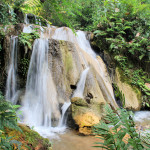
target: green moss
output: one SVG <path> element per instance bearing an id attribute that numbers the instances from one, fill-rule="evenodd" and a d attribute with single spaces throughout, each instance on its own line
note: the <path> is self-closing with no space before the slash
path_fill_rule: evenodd
<path id="1" fill-rule="evenodd" d="M 60 43 L 60 50 L 62 51 L 63 63 L 65 65 L 63 65 L 65 69 L 64 80 L 67 79 L 65 82 L 68 92 L 70 90 L 70 86 L 68 85 L 71 85 L 67 82 L 70 82 L 72 79 L 73 63 L 72 53 L 69 51 L 68 46 L 66 41 L 59 40 L 61 41 L 59 41 Z"/>
<path id="2" fill-rule="evenodd" d="M 26 147 L 30 147 L 31 149 L 35 149 L 36 147 L 40 147 L 42 149 L 48 150 L 51 146 L 51 145 L 48 139 L 41 137 L 36 131 L 32 130 L 28 127 L 25 125 L 19 124 L 19 126 L 22 130 L 23 131 L 22 133 L 18 131 L 14 130 L 6 129 L 6 133 L 8 136 L 12 136 L 13 138 L 14 139 L 21 142 L 22 144 L 22 148 Z"/>
<path id="3" fill-rule="evenodd" d="M 66 73 L 66 75 L 69 75 L 71 70 L 72 70 L 73 66 L 72 54 L 69 52 L 67 45 L 67 43 L 64 43 L 62 44 L 63 48 L 63 53 L 62 53 L 63 55 L 63 59 L 65 67 Z M 66 41 L 60 41 L 61 43 Z"/>
<path id="4" fill-rule="evenodd" d="M 141 92 L 136 86 L 132 85 L 131 84 L 131 79 L 126 77 L 124 74 L 124 73 L 122 69 L 118 67 L 117 69 L 118 69 L 120 76 L 121 83 L 122 82 L 128 84 L 134 91 L 137 95 L 138 100 L 141 102 L 142 101 L 141 96 L 142 96 Z"/>

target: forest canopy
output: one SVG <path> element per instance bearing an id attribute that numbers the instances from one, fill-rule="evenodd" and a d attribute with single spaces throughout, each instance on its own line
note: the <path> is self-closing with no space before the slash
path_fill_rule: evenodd
<path id="1" fill-rule="evenodd" d="M 107 22 L 114 17 L 125 18 L 130 18 L 139 17 L 145 20 L 150 23 L 149 21 L 150 9 L 150 0 L 85 0 L 33 0 L 2 0 L 1 4 L 2 10 L 0 13 L 2 17 L 1 21 L 6 19 L 5 16 L 7 16 L 6 12 L 8 12 L 8 7 L 22 10 L 25 13 L 31 13 L 44 18 L 50 22 L 54 25 L 61 26 L 68 26 L 72 28 L 79 29 L 90 30 L 94 30 L 100 22 Z"/>

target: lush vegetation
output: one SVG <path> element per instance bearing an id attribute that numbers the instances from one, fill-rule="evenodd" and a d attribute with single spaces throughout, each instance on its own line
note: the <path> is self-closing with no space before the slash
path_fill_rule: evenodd
<path id="1" fill-rule="evenodd" d="M 94 30 L 95 38 L 92 45 L 97 45 L 101 51 L 108 51 L 111 55 L 112 59 L 120 69 L 122 76 L 122 81 L 127 83 L 133 87 L 138 88 L 142 93 L 142 98 L 143 106 L 149 106 L 150 102 L 150 89 L 144 84 L 150 82 L 149 66 L 150 64 L 150 40 L 149 42 L 150 36 L 150 20 L 148 16 L 150 13 L 150 7 L 149 1 L 142 1 L 136 0 L 132 1 L 127 1 L 121 0 L 117 1 L 106 1 L 103 4 L 103 10 L 99 22 L 97 25 L 95 32 Z"/>
<path id="2" fill-rule="evenodd" d="M 19 141 L 13 140 L 12 139 L 13 137 L 12 136 L 8 137 L 9 136 L 5 135 L 6 129 L 7 128 L 15 130 L 22 132 L 22 130 L 18 127 L 17 122 L 16 109 L 20 106 L 14 105 L 13 105 L 9 102 L 4 100 L 4 96 L 0 93 L 0 149 L 4 150 L 9 149 L 10 149 L 10 150 L 14 148 L 14 145 L 15 147 L 16 145 L 19 150 L 21 146 L 21 143 Z"/>
<path id="3" fill-rule="evenodd" d="M 150 90 L 145 83 L 150 83 L 150 40 L 150 0 L 71 0 L 1 0 L 0 5 L 0 69 L 3 62 L 3 43 L 5 35 L 4 25 L 14 25 L 18 23 L 23 23 L 25 13 L 31 13 L 35 15 L 46 22 L 57 26 L 67 26 L 73 29 L 79 29 L 87 31 L 92 31 L 94 34 L 94 38 L 92 42 L 93 45 L 98 47 L 100 51 L 107 51 L 110 55 L 112 59 L 119 68 L 122 82 L 126 82 L 134 88 L 138 88 L 142 94 L 142 102 L 143 106 L 150 107 Z M 134 149 L 143 149 L 143 146 L 139 137 L 134 128 L 134 123 L 130 114 L 125 110 L 119 110 L 118 114 L 114 113 L 108 106 L 106 109 L 107 112 L 106 119 L 112 126 L 111 131 L 107 123 L 101 122 L 101 125 L 94 126 L 94 132 L 99 135 L 103 136 L 104 142 L 101 146 L 107 149 L 121 149 L 123 146 L 126 150 L 131 147 Z M 6 128 L 21 131 L 17 124 L 17 119 L 15 110 L 19 106 L 12 106 L 9 102 L 5 101 L 1 93 L 0 95 L 0 149 L 11 149 L 14 145 L 20 147 L 21 143 L 16 140 L 11 140 L 11 136 L 6 135 Z M 35 39 L 40 37 L 39 36 L 36 31 L 32 33 L 21 33 L 19 36 L 19 44 L 25 51 L 25 53 L 32 48 L 32 45 Z M 18 72 L 22 77 L 26 78 L 29 64 L 28 56 L 24 55 L 20 60 L 18 67 Z M 123 107 L 125 103 L 125 97 L 116 85 L 114 85 L 115 93 L 116 98 L 121 99 Z M 129 137 L 126 143 L 123 139 L 128 134 Z M 26 135 L 27 140 L 33 142 L 33 139 L 29 139 L 28 135 Z"/>
<path id="4" fill-rule="evenodd" d="M 150 147 L 150 145 L 145 143 L 145 145 L 143 145 L 142 140 L 141 142 L 140 135 L 136 132 L 135 127 L 135 126 L 132 116 L 133 118 L 133 116 L 132 112 L 128 111 L 127 111 L 124 109 L 119 109 L 117 113 L 112 110 L 107 104 L 105 108 L 106 114 L 104 118 L 105 121 L 102 121 L 98 124 L 93 127 L 93 131 L 98 137 L 102 142 L 99 142 L 95 143 L 99 145 L 95 146 L 96 147 L 103 148 L 111 150 L 126 150 L 130 149 L 137 150 L 142 150 L 147 148 L 145 147 Z M 107 122 L 109 123 L 104 123 Z M 148 139 L 147 140 L 148 142 Z"/>

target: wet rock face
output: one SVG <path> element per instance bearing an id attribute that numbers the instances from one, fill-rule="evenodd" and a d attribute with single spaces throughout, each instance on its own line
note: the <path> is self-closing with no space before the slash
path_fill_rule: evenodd
<path id="1" fill-rule="evenodd" d="M 79 78 L 81 70 L 81 63 L 79 66 L 76 62 L 78 60 L 79 60 L 78 56 L 76 53 L 74 45 L 70 42 L 64 41 L 62 41 L 51 39 L 49 41 L 49 65 L 57 91 L 59 102 L 63 103 L 68 100 L 69 101 L 74 89 L 76 88 L 76 84 Z M 74 85 L 72 89 L 70 85 Z M 77 70 L 77 65 L 78 65 L 78 69 Z"/>

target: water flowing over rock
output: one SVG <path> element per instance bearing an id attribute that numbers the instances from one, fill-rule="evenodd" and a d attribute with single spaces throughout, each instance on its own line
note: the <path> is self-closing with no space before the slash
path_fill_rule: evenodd
<path id="1" fill-rule="evenodd" d="M 66 127 L 66 122 L 67 110 L 71 104 L 73 111 L 73 118 L 77 124 L 81 127 L 80 131 L 82 132 L 87 128 L 91 127 L 93 124 L 92 122 L 84 127 L 80 125 L 82 116 L 92 116 L 97 119 L 96 123 L 101 119 L 103 112 L 103 105 L 108 102 L 115 110 L 118 107 L 115 101 L 110 79 L 105 65 L 101 58 L 93 51 L 88 40 L 86 38 L 86 33 L 82 31 L 77 31 L 75 36 L 72 30 L 66 27 L 57 28 L 55 27 L 45 27 L 27 24 L 24 27 L 23 32 L 27 33 L 31 33 L 34 28 L 39 27 L 38 31 L 42 37 L 40 39 L 36 39 L 33 45 L 32 55 L 30 61 L 27 79 L 25 94 L 22 100 L 22 105 L 21 109 L 23 113 L 22 120 L 25 123 L 35 127 L 36 130 L 47 136 L 48 132 L 59 132 L 61 131 L 60 127 Z M 80 98 L 87 105 L 78 105 Z M 72 89 L 71 86 L 77 87 L 76 89 Z M 76 98 L 76 102 L 71 99 Z"/>
<path id="2" fill-rule="evenodd" d="M 11 56 L 9 64 L 8 73 L 6 88 L 6 99 L 10 101 L 12 101 L 13 104 L 16 104 L 16 102 L 14 98 L 15 98 L 17 91 L 16 93 L 17 89 L 16 82 L 16 78 L 17 62 L 17 51 L 18 41 L 18 37 L 16 36 L 12 36 L 10 42 L 10 48 Z"/>
<path id="3" fill-rule="evenodd" d="M 51 73 L 48 68 L 48 40 L 44 39 L 38 39 L 34 41 L 33 50 L 28 73 L 27 82 L 25 96 L 23 101 L 23 105 L 22 109 L 25 122 L 29 124 L 31 126 L 52 126 L 51 119 L 52 116 L 54 118 L 59 120 L 60 114 L 58 107 L 57 95 L 55 86 L 52 78 Z"/>
<path id="4" fill-rule="evenodd" d="M 85 86 L 86 77 L 89 70 L 89 68 L 86 68 L 82 73 L 79 81 L 77 85 L 77 88 L 74 92 L 74 93 L 72 97 L 79 97 L 83 98 L 83 94 Z"/>

